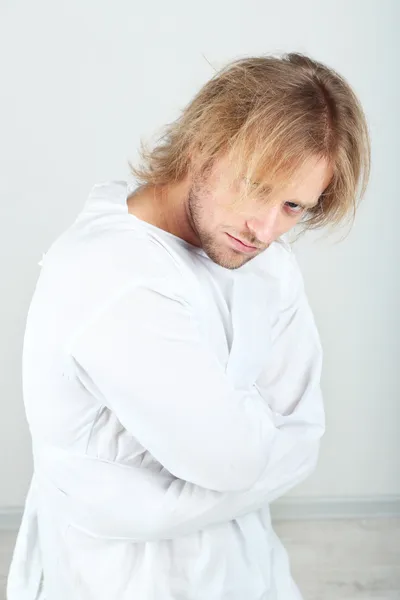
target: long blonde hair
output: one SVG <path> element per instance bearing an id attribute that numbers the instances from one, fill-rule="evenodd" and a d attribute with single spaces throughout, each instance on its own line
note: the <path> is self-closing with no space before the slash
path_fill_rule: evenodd
<path id="1" fill-rule="evenodd" d="M 353 218 L 358 202 L 365 193 L 370 173 L 371 151 L 367 122 L 360 102 L 348 82 L 334 70 L 300 53 L 289 53 L 278 57 L 272 56 L 249 57 L 233 61 L 213 76 L 182 111 L 178 119 L 165 127 L 155 146 L 150 149 L 141 144 L 141 164 L 136 167 L 129 162 L 132 173 L 141 184 L 161 186 L 182 180 L 193 167 L 191 157 L 195 153 L 198 172 L 202 172 L 221 156 L 228 153 L 235 173 L 247 182 L 246 194 L 259 194 L 265 187 L 284 185 L 310 156 L 328 159 L 333 168 L 334 174 L 331 182 L 320 198 L 317 207 L 307 214 L 306 228 L 315 228 L 340 222 L 349 215 Z"/>

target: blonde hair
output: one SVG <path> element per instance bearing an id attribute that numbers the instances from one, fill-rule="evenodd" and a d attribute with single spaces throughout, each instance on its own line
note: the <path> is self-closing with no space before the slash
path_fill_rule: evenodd
<path id="1" fill-rule="evenodd" d="M 202 173 L 217 159 L 227 153 L 237 176 L 245 178 L 246 194 L 258 194 L 273 185 L 284 185 L 310 157 L 326 158 L 333 167 L 333 178 L 314 209 L 309 210 L 305 224 L 307 229 L 341 222 L 347 216 L 354 216 L 358 201 L 364 196 L 370 173 L 370 141 L 366 119 L 361 104 L 347 81 L 332 69 L 300 53 L 290 53 L 278 57 L 270 56 L 243 58 L 230 63 L 207 82 L 183 110 L 177 120 L 167 125 L 154 148 L 148 149 L 141 143 L 141 165 L 136 167 L 129 163 L 133 175 L 144 185 L 164 185 L 182 180 L 193 167 L 190 156 L 198 156 L 196 172 Z"/>

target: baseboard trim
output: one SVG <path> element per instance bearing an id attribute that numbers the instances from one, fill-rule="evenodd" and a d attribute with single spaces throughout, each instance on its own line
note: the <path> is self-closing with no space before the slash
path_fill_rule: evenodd
<path id="1" fill-rule="evenodd" d="M 334 497 L 320 498 L 322 497 L 310 498 L 295 497 L 281 499 L 271 504 L 271 514 L 273 520 L 307 520 L 377 518 L 388 518 L 395 517 L 400 518 L 400 496 L 376 497 L 348 497 L 344 498 Z M 0 507 L 0 531 L 17 531 L 20 525 L 23 509 L 19 507 Z"/>
<path id="2" fill-rule="evenodd" d="M 368 518 L 381 518 L 400 517 L 400 496 L 378 496 L 376 497 L 327 497 L 305 498 L 300 497 L 284 498 L 271 504 L 271 514 L 273 520 L 347 519 Z"/>

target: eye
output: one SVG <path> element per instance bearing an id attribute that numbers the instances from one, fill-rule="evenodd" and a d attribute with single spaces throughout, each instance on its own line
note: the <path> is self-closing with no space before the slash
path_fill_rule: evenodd
<path id="1" fill-rule="evenodd" d="M 290 212 L 294 214 L 302 214 L 306 209 L 302 206 L 293 202 L 286 202 L 286 206 L 288 207 Z"/>

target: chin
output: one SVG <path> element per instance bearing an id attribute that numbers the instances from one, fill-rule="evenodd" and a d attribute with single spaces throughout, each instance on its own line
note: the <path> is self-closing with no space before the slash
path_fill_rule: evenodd
<path id="1" fill-rule="evenodd" d="M 211 260 L 215 263 L 224 268 L 228 269 L 233 270 L 237 269 L 241 267 L 251 260 L 255 256 L 247 256 L 233 250 L 229 249 L 223 249 L 209 248 L 203 247 L 203 249 Z"/>

